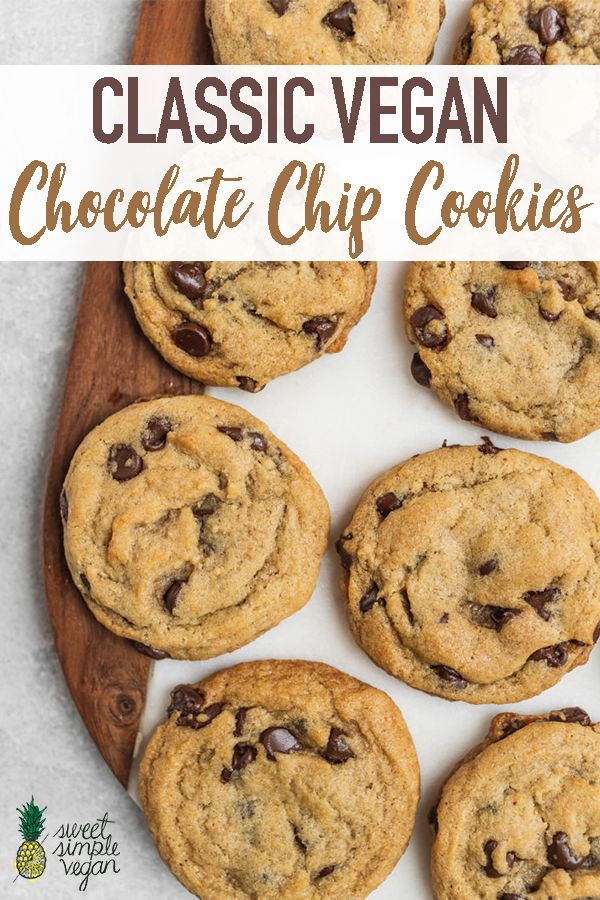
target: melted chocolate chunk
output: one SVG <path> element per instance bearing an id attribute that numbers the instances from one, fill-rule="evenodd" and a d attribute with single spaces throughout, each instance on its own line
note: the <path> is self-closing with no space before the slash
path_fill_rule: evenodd
<path id="1" fill-rule="evenodd" d="M 545 608 L 545 605 L 556 601 L 560 595 L 560 590 L 557 588 L 548 588 L 541 591 L 534 591 L 526 592 L 523 596 L 524 601 L 529 604 L 544 621 L 549 621 L 552 615 L 551 611 Z"/>
<path id="2" fill-rule="evenodd" d="M 307 850 L 307 846 L 300 838 L 298 829 L 295 825 L 293 829 L 294 835 L 294 840 L 296 844 L 303 854 L 306 854 Z"/>
<path id="3" fill-rule="evenodd" d="M 327 747 L 321 754 L 326 760 L 332 764 L 341 764 L 354 757 L 354 753 L 347 743 L 345 733 L 336 727 L 332 727 L 330 731 Z"/>
<path id="4" fill-rule="evenodd" d="M 410 625 L 413 626 L 415 622 L 409 597 L 406 588 L 403 588 L 400 593 L 403 608 L 406 614 Z"/>
<path id="5" fill-rule="evenodd" d="M 486 576 L 490 574 L 498 568 L 498 560 L 495 558 L 490 558 L 479 567 L 479 576 Z"/>
<path id="6" fill-rule="evenodd" d="M 339 32 L 341 37 L 345 39 L 350 39 L 354 37 L 355 31 L 352 16 L 356 14 L 357 10 L 354 3 L 350 2 L 346 2 L 326 15 L 322 20 L 323 24 Z"/>
<path id="7" fill-rule="evenodd" d="M 243 735 L 244 728 L 247 714 L 250 707 L 243 707 L 238 709 L 235 716 L 235 720 L 236 724 L 233 732 L 234 736 L 239 737 Z"/>
<path id="8" fill-rule="evenodd" d="M 257 749 L 251 745 L 239 743 L 234 747 L 231 766 L 232 766 L 233 771 L 241 771 L 255 760 L 257 755 Z"/>
<path id="9" fill-rule="evenodd" d="M 60 493 L 59 502 L 59 506 L 61 517 L 65 524 L 68 520 L 68 510 L 69 512 L 68 502 L 66 494 L 64 487 Z"/>
<path id="10" fill-rule="evenodd" d="M 329 341 L 335 332 L 337 326 L 336 322 L 324 316 L 318 316 L 304 322 L 301 329 L 307 334 L 316 338 L 317 345 L 319 349 L 328 341 Z"/>
<path id="11" fill-rule="evenodd" d="M 445 665 L 432 665 L 431 668 L 441 680 L 461 690 L 466 688 L 468 683 L 459 672 Z"/>
<path id="12" fill-rule="evenodd" d="M 552 431 L 546 431 L 541 434 L 541 438 L 546 441 L 559 441 L 559 439 L 556 433 Z"/>
<path id="13" fill-rule="evenodd" d="M 503 65 L 543 65 L 544 63 L 540 54 L 536 48 L 530 45 L 518 45 L 510 50 L 508 54 L 503 60 Z"/>
<path id="14" fill-rule="evenodd" d="M 542 9 L 537 17 L 535 28 L 542 44 L 547 45 L 552 45 L 562 38 L 566 29 L 566 24 L 565 20 L 555 7 L 548 5 Z"/>
<path id="15" fill-rule="evenodd" d="M 171 702 L 167 709 L 167 715 L 171 716 L 173 712 L 194 713 L 200 713 L 205 703 L 205 697 L 204 693 L 190 685 L 177 685 L 171 692 Z"/>
<path id="16" fill-rule="evenodd" d="M 179 579 L 175 579 L 164 593 L 163 600 L 164 606 L 169 613 L 173 614 L 181 590 L 185 582 Z"/>
<path id="17" fill-rule="evenodd" d="M 547 855 L 549 863 L 553 866 L 568 871 L 574 871 L 580 868 L 585 863 L 585 858 L 574 853 L 570 847 L 568 841 L 568 835 L 561 831 L 554 834 L 552 841 L 547 850 Z"/>
<path id="18" fill-rule="evenodd" d="M 484 334 L 476 334 L 475 337 L 479 344 L 483 346 L 487 349 L 490 349 L 496 345 L 492 336 Z"/>
<path id="19" fill-rule="evenodd" d="M 192 512 L 194 516 L 198 521 L 202 521 L 215 513 L 222 502 L 215 494 L 210 493 L 206 495 L 197 503 L 192 508 Z"/>
<path id="20" fill-rule="evenodd" d="M 552 313 L 540 306 L 538 308 L 541 316 L 544 320 L 549 322 L 553 322 L 557 321 L 562 313 L 560 312 L 556 313 Z"/>
<path id="21" fill-rule="evenodd" d="M 150 452 L 157 451 L 165 447 L 167 435 L 172 429 L 172 424 L 168 418 L 162 415 L 156 415 L 149 419 L 141 436 L 141 442 L 144 449 Z"/>
<path id="22" fill-rule="evenodd" d="M 255 450 L 259 452 L 266 452 L 267 448 L 267 444 L 266 440 L 262 434 L 258 432 L 248 432 L 248 438 L 250 439 L 250 443 L 251 449 Z"/>
<path id="23" fill-rule="evenodd" d="M 222 433 L 226 435 L 235 442 L 241 441 L 243 437 L 243 433 L 241 428 L 233 426 L 217 426 L 217 430 Z"/>
<path id="24" fill-rule="evenodd" d="M 353 561 L 353 556 L 344 548 L 344 542 L 352 538 L 352 534 L 347 534 L 341 536 L 337 541 L 335 545 L 338 554 L 343 568 L 347 571 L 349 571 Z"/>
<path id="25" fill-rule="evenodd" d="M 501 452 L 501 449 L 494 445 L 492 441 L 489 437 L 484 435 L 485 436 L 481 436 L 482 444 L 478 448 L 479 452 L 485 455 L 489 455 L 494 456 Z"/>
<path id="26" fill-rule="evenodd" d="M 139 652 L 155 660 L 160 660 L 170 658 L 169 653 L 149 646 L 134 640 L 129 641 L 135 649 Z"/>
<path id="27" fill-rule="evenodd" d="M 448 335 L 446 326 L 441 332 L 433 332 L 428 331 L 428 326 L 432 321 L 445 320 L 443 315 L 435 306 L 427 305 L 416 310 L 411 317 L 410 322 L 418 342 L 425 347 L 430 349 L 435 348 L 441 348 L 447 344 L 448 340 Z"/>
<path id="28" fill-rule="evenodd" d="M 171 262 L 168 268 L 169 277 L 175 288 L 189 299 L 193 301 L 203 299 L 206 286 L 205 271 L 205 265 L 201 262 L 193 262 L 189 263 L 179 262 Z"/>
<path id="29" fill-rule="evenodd" d="M 268 1 L 273 9 L 279 16 L 283 16 L 288 9 L 291 0 L 268 0 Z"/>
<path id="30" fill-rule="evenodd" d="M 123 482 L 131 479 L 139 475 L 143 467 L 143 462 L 141 458 L 132 446 L 127 444 L 115 444 L 110 447 L 108 458 L 108 469 L 113 478 L 119 482 Z"/>
<path id="31" fill-rule="evenodd" d="M 585 711 L 579 707 L 569 707 L 558 711 L 558 712 L 550 714 L 549 721 L 556 722 L 563 722 L 571 724 L 579 724 L 585 727 L 590 726 L 592 724 L 590 716 Z"/>
<path id="32" fill-rule="evenodd" d="M 239 388 L 247 392 L 253 393 L 257 392 L 263 388 L 259 388 L 257 382 L 252 378 L 248 376 L 236 376 Z"/>
<path id="33" fill-rule="evenodd" d="M 221 782 L 225 784 L 230 782 L 233 773 L 231 769 L 224 767 L 221 772 L 220 777 Z"/>
<path id="34" fill-rule="evenodd" d="M 326 877 L 331 874 L 332 874 L 336 867 L 335 865 L 328 865 L 320 870 L 315 876 L 315 879 L 320 879 Z"/>
<path id="35" fill-rule="evenodd" d="M 210 352 L 212 345 L 212 337 L 208 329 L 196 322 L 184 321 L 178 325 L 172 333 L 173 341 L 177 347 L 190 356 L 197 358 L 204 357 Z"/>
<path id="36" fill-rule="evenodd" d="M 471 608 L 474 620 L 484 627 L 490 628 L 500 632 L 507 623 L 521 614 L 521 610 L 508 607 L 504 607 L 492 605 L 483 605 L 473 604 Z"/>
<path id="37" fill-rule="evenodd" d="M 496 287 L 490 287 L 484 290 L 479 290 L 472 293 L 471 298 L 471 306 L 483 315 L 492 318 L 496 318 L 498 314 L 496 307 Z"/>
<path id="38" fill-rule="evenodd" d="M 411 363 L 411 373 L 415 381 L 422 386 L 429 387 L 431 382 L 431 371 L 421 358 L 419 353 L 416 352 L 413 357 Z"/>
<path id="39" fill-rule="evenodd" d="M 568 660 L 568 643 L 564 642 L 556 645 L 541 648 L 530 655 L 529 660 L 536 661 L 545 661 L 548 666 L 552 668 L 559 668 L 566 664 Z"/>
<path id="40" fill-rule="evenodd" d="M 530 266 L 530 262 L 520 262 L 522 261 L 516 262 L 501 262 L 501 265 L 511 270 L 522 270 Z"/>
<path id="41" fill-rule="evenodd" d="M 402 501 L 394 492 L 387 492 L 376 499 L 376 507 L 379 513 L 384 519 L 392 512 L 402 507 Z"/>
<path id="42" fill-rule="evenodd" d="M 291 752 L 295 752 L 303 749 L 303 745 L 295 734 L 287 728 L 279 726 L 269 728 L 262 732 L 260 736 L 260 740 L 264 747 L 266 752 L 267 759 L 274 761 L 276 753 L 280 753 L 287 754 Z"/>
<path id="43" fill-rule="evenodd" d="M 378 604 L 382 607 L 386 605 L 385 598 L 377 596 L 379 589 L 375 583 L 372 583 L 361 599 L 359 605 L 359 609 L 363 614 L 371 610 L 374 605 Z"/>
<path id="44" fill-rule="evenodd" d="M 468 395 L 465 392 L 456 397 L 454 404 L 456 410 L 460 418 L 466 421 L 473 421 L 473 417 L 470 408 Z"/>
<path id="45" fill-rule="evenodd" d="M 484 844 L 483 848 L 486 859 L 486 864 L 482 867 L 485 873 L 488 878 L 498 878 L 503 876 L 495 868 L 493 864 L 493 853 L 498 846 L 498 842 L 494 840 L 489 840 Z"/>
<path id="46" fill-rule="evenodd" d="M 576 291 L 575 287 L 567 282 L 563 279 L 557 278 L 556 280 L 565 300 L 569 302 L 573 301 L 576 296 Z"/>

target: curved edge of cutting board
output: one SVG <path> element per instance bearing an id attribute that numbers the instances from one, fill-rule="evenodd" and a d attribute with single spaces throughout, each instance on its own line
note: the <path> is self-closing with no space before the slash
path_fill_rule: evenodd
<path id="1" fill-rule="evenodd" d="M 90 263 L 87 267 L 48 472 L 43 515 L 43 544 L 44 574 L 48 611 L 54 634 L 56 649 L 74 704 L 108 766 L 123 785 L 127 787 L 149 677 L 150 659 L 98 623 L 89 611 L 70 578 L 63 551 L 59 501 L 62 485 L 71 457 L 85 434 L 105 417 L 142 396 L 202 392 L 202 387 L 171 369 L 144 338 L 124 295 L 120 263 Z M 209 35 L 204 22 L 204 0 L 143 0 L 132 55 L 133 64 L 196 65 L 212 63 Z"/>

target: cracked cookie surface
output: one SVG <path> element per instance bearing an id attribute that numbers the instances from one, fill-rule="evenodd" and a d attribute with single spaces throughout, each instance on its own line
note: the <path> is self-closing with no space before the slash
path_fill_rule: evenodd
<path id="1" fill-rule="evenodd" d="M 389 873 L 406 848 L 413 828 L 419 793 L 419 768 L 412 740 L 399 710 L 386 694 L 331 667 L 315 662 L 270 660 L 244 664 L 222 671 L 193 686 L 180 686 L 173 691 L 169 719 L 154 732 L 140 768 L 140 799 L 158 851 L 175 876 L 192 892 L 206 900 L 273 900 L 277 898 L 355 900 L 366 897 Z"/>
<path id="2" fill-rule="evenodd" d="M 546 0 L 474 0 L 468 25 L 456 49 L 454 60 L 455 64 L 506 64 L 529 65 L 554 64 L 600 64 L 600 5 L 597 0 L 558 0 L 550 5 Z"/>
<path id="3" fill-rule="evenodd" d="M 586 662 L 600 631 L 600 503 L 590 487 L 573 472 L 550 461 L 515 450 L 499 450 L 488 440 L 480 447 L 447 447 L 418 456 L 388 471 L 368 488 L 338 543 L 350 625 L 357 641 L 377 664 L 414 687 L 450 699 L 478 703 L 503 703 L 524 699 L 547 689 L 573 668 Z"/>
<path id="4" fill-rule="evenodd" d="M 378 64 L 425 64 L 430 59 L 445 13 L 444 0 L 313 0 L 206 0 L 206 19 L 211 35 L 215 59 L 218 63 L 239 65 L 258 64 L 300 65 L 304 64 L 355 65 Z"/>
<path id="5" fill-rule="evenodd" d="M 600 725 L 592 725 L 589 716 L 577 707 L 542 716 L 523 717 L 508 713 L 495 717 L 488 738 L 460 764 L 445 784 L 434 818 L 437 830 L 432 853 L 432 874 L 435 900 L 594 900 L 600 896 Z"/>
<path id="6" fill-rule="evenodd" d="M 338 352 L 344 347 L 350 331 L 368 309 L 375 284 L 377 267 L 375 263 L 343 262 L 240 263 L 211 262 L 138 262 L 124 264 L 126 290 L 142 330 L 161 354 L 173 367 L 191 377 L 211 385 L 234 386 L 252 392 L 259 390 L 273 378 L 301 368 L 326 353 Z"/>
<path id="7" fill-rule="evenodd" d="M 210 658 L 244 645 L 303 606 L 311 596 L 328 538 L 329 512 L 325 498 L 305 465 L 257 419 L 237 406 L 203 396 L 181 396 L 136 403 L 110 417 L 86 436 L 72 459 L 61 500 L 66 558 L 73 578 L 94 616 L 112 631 L 175 658 Z"/>
<path id="8" fill-rule="evenodd" d="M 406 333 L 417 349 L 411 369 L 418 383 L 430 387 L 462 417 L 495 431 L 528 439 L 573 441 L 600 427 L 600 262 L 430 262 L 411 265 L 405 286 L 404 305 Z"/>

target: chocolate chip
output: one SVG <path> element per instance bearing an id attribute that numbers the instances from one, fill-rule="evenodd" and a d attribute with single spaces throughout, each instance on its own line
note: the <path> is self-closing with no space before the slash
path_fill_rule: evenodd
<path id="1" fill-rule="evenodd" d="M 231 765 L 234 771 L 241 771 L 255 760 L 257 755 L 257 752 L 256 748 L 247 744 L 237 744 L 234 748 Z"/>
<path id="2" fill-rule="evenodd" d="M 349 538 L 342 536 L 336 542 L 335 547 L 340 559 L 342 566 L 346 571 L 350 570 L 353 560 L 352 556 L 344 547 L 344 541 Z"/>
<path id="3" fill-rule="evenodd" d="M 482 334 L 476 334 L 475 336 L 477 341 L 483 346 L 488 349 L 491 349 L 495 344 L 494 339 L 490 335 Z"/>
<path id="4" fill-rule="evenodd" d="M 483 315 L 492 318 L 496 318 L 498 314 L 496 307 L 496 287 L 490 287 L 485 290 L 474 291 L 471 296 L 471 306 Z"/>
<path id="5" fill-rule="evenodd" d="M 559 439 L 555 432 L 551 431 L 546 431 L 541 434 L 541 438 L 546 441 L 558 441 Z"/>
<path id="6" fill-rule="evenodd" d="M 431 668 L 442 681 L 444 681 L 461 690 L 466 688 L 468 683 L 467 682 L 458 671 L 444 665 L 432 665 Z"/>
<path id="7" fill-rule="evenodd" d="M 229 782 L 233 774 L 231 769 L 227 768 L 223 768 L 221 772 L 220 777 L 221 782 L 225 784 Z"/>
<path id="8" fill-rule="evenodd" d="M 330 731 L 327 747 L 321 754 L 326 760 L 332 764 L 341 764 L 354 757 L 354 753 L 345 739 L 345 733 L 336 727 L 332 727 Z"/>
<path id="9" fill-rule="evenodd" d="M 260 740 L 264 747 L 266 752 L 267 759 L 274 761 L 276 753 L 280 753 L 287 754 L 291 752 L 295 752 L 303 749 L 303 745 L 295 734 L 287 728 L 279 726 L 280 727 L 271 727 L 262 732 L 260 736 Z"/>
<path id="10" fill-rule="evenodd" d="M 402 604 L 410 625 L 414 626 L 415 622 L 409 597 L 406 588 L 403 588 L 400 593 L 401 600 Z"/>
<path id="11" fill-rule="evenodd" d="M 486 576 L 490 574 L 498 568 L 498 561 L 496 557 L 491 558 L 482 564 L 479 568 L 479 576 Z"/>
<path id="12" fill-rule="evenodd" d="M 307 334 L 316 337 L 318 347 L 321 348 L 333 335 L 337 326 L 336 322 L 324 316 L 318 316 L 304 322 L 301 329 Z"/>
<path id="13" fill-rule="evenodd" d="M 555 7 L 549 5 L 543 8 L 537 17 L 536 30 L 543 45 L 552 45 L 562 38 L 566 28 L 566 24 L 565 20 Z"/>
<path id="14" fill-rule="evenodd" d="M 579 724 L 585 727 L 591 726 L 592 722 L 590 717 L 584 710 L 579 707 L 571 707 L 569 708 L 565 708 L 555 713 L 550 714 L 549 721 L 556 722 L 563 722 L 571 724 Z"/>
<path id="15" fill-rule="evenodd" d="M 556 280 L 565 300 L 569 302 L 574 300 L 576 296 L 576 291 L 575 287 L 567 282 L 563 279 L 556 278 Z"/>
<path id="16" fill-rule="evenodd" d="M 205 271 L 204 263 L 198 262 L 185 263 L 181 262 L 171 262 L 168 268 L 169 278 L 178 291 L 183 294 L 189 299 L 193 301 L 203 298 L 206 286 Z"/>
<path id="17" fill-rule="evenodd" d="M 289 6 L 290 0 L 269 0 L 269 2 L 274 11 L 281 17 L 287 11 Z"/>
<path id="18" fill-rule="evenodd" d="M 536 48 L 530 45 L 518 45 L 511 50 L 508 56 L 503 59 L 503 65 L 544 65 L 543 60 L 540 54 Z"/>
<path id="19" fill-rule="evenodd" d="M 84 589 L 85 590 L 89 592 L 91 587 L 90 583 L 85 573 L 80 573 L 79 577 L 81 584 Z"/>
<path id="20" fill-rule="evenodd" d="M 494 868 L 492 856 L 499 843 L 494 840 L 489 840 L 484 844 L 483 848 L 486 859 L 486 864 L 482 867 L 488 878 L 498 878 L 503 876 Z"/>
<path id="21" fill-rule="evenodd" d="M 481 438 L 482 444 L 478 448 L 479 452 L 485 455 L 489 455 L 494 456 L 501 452 L 501 448 L 496 447 L 488 436 L 482 435 Z"/>
<path id="22" fill-rule="evenodd" d="M 326 877 L 331 874 L 332 874 L 336 867 L 335 865 L 328 865 L 320 870 L 315 876 L 315 879 L 320 879 Z"/>
<path id="23" fill-rule="evenodd" d="M 235 737 L 242 736 L 247 714 L 250 707 L 243 707 L 238 709 L 235 716 L 236 725 L 233 733 Z"/>
<path id="24" fill-rule="evenodd" d="M 472 604 L 471 609 L 474 620 L 483 627 L 492 628 L 498 632 L 510 621 L 520 615 L 522 611 L 518 609 L 493 605 L 484 605 Z"/>
<path id="25" fill-rule="evenodd" d="M 167 709 L 167 715 L 170 716 L 173 712 L 194 713 L 200 713 L 205 703 L 205 697 L 204 693 L 190 685 L 181 684 L 172 689 L 170 696 L 171 702 Z"/>
<path id="26" fill-rule="evenodd" d="M 254 450 L 261 452 L 266 452 L 267 448 L 267 444 L 266 440 L 262 434 L 257 432 L 249 432 L 248 436 L 251 440 L 250 446 Z"/>
<path id="27" fill-rule="evenodd" d="M 202 709 L 202 714 L 207 717 L 207 721 L 203 722 L 201 728 L 207 725 L 211 722 L 222 712 L 224 704 L 218 702 L 212 704 L 208 706 L 203 710 Z"/>
<path id="28" fill-rule="evenodd" d="M 517 262 L 516 261 L 512 262 L 501 262 L 501 264 L 508 269 L 513 270 L 522 270 L 529 267 L 530 263 L 521 261 Z"/>
<path id="29" fill-rule="evenodd" d="M 552 668 L 562 667 L 568 660 L 568 643 L 561 643 L 556 645 L 541 648 L 530 655 L 529 660 L 536 661 L 545 661 L 548 666 Z"/>
<path id="30" fill-rule="evenodd" d="M 504 723 L 502 727 L 502 731 L 503 737 L 507 737 L 516 732 L 524 727 L 526 723 L 523 719 L 517 716 L 513 716 Z"/>
<path id="31" fill-rule="evenodd" d="M 587 318 L 600 322 L 600 308 L 596 309 L 590 310 L 585 313 Z"/>
<path id="32" fill-rule="evenodd" d="M 569 871 L 574 871 L 580 868 L 585 863 L 585 858 L 574 853 L 570 847 L 568 841 L 568 835 L 564 832 L 560 831 L 554 834 L 552 841 L 547 850 L 547 854 L 548 860 L 553 867 Z"/>
<path id="33" fill-rule="evenodd" d="M 411 363 L 411 373 L 415 381 L 422 386 L 429 387 L 431 380 L 431 371 L 421 358 L 420 354 L 416 352 L 413 357 Z"/>
<path id="34" fill-rule="evenodd" d="M 155 660 L 160 660 L 170 658 L 170 654 L 165 651 L 160 650 L 144 644 L 135 640 L 131 640 L 130 643 L 137 651 Z"/>
<path id="35" fill-rule="evenodd" d="M 174 610 L 180 593 L 184 583 L 182 580 L 176 579 L 171 584 L 164 594 L 163 599 L 164 605 L 167 611 L 172 614 Z"/>
<path id="36" fill-rule="evenodd" d="M 68 502 L 66 494 L 64 487 L 60 493 L 59 502 L 59 507 L 61 516 L 64 523 L 68 522 L 68 510 L 69 512 Z"/>
<path id="37" fill-rule="evenodd" d="M 184 352 L 193 357 L 204 357 L 210 352 L 212 345 L 212 338 L 208 329 L 198 323 L 188 321 L 184 321 L 176 327 L 172 335 L 175 345 Z"/>
<path id="38" fill-rule="evenodd" d="M 552 313 L 540 306 L 538 306 L 540 314 L 545 321 L 552 322 L 557 321 L 562 313 L 560 312 L 556 313 Z"/>
<path id="39" fill-rule="evenodd" d="M 202 498 L 199 502 L 192 507 L 192 513 L 197 520 L 202 521 L 216 512 L 222 501 L 214 493 L 209 493 Z"/>
<path id="40" fill-rule="evenodd" d="M 438 621 L 441 624 L 447 624 L 449 620 L 449 614 L 448 612 L 444 612 L 440 617 Z"/>
<path id="41" fill-rule="evenodd" d="M 361 598 L 359 605 L 359 609 L 363 614 L 371 610 L 374 605 L 378 604 L 383 607 L 387 604 L 384 598 L 378 596 L 378 587 L 374 582 L 371 585 Z"/>
<path id="42" fill-rule="evenodd" d="M 456 410 L 460 418 L 466 421 L 473 421 L 473 417 L 469 405 L 469 397 L 465 392 L 456 397 L 454 404 Z"/>
<path id="43" fill-rule="evenodd" d="M 258 392 L 259 388 L 257 382 L 252 378 L 248 376 L 236 376 L 239 388 L 247 392 L 252 393 Z"/>
<path id="44" fill-rule="evenodd" d="M 322 19 L 322 23 L 327 26 L 340 32 L 346 38 L 351 38 L 355 36 L 355 31 L 352 16 L 356 14 L 357 10 L 353 2 L 350 0 L 329 13 Z"/>
<path id="45" fill-rule="evenodd" d="M 427 348 L 440 348 L 446 345 L 448 338 L 447 328 L 445 327 L 441 332 L 428 331 L 428 325 L 434 321 L 445 320 L 443 315 L 435 306 L 427 305 L 416 310 L 411 317 L 410 322 L 418 342 Z"/>
<path id="46" fill-rule="evenodd" d="M 307 846 L 301 839 L 299 835 L 299 831 L 295 825 L 293 829 L 294 833 L 294 840 L 296 844 L 304 855 L 307 851 Z"/>
<path id="47" fill-rule="evenodd" d="M 243 433 L 241 428 L 233 426 L 217 426 L 217 430 L 222 433 L 226 435 L 235 442 L 241 441 L 243 437 Z"/>
<path id="48" fill-rule="evenodd" d="M 122 482 L 129 480 L 139 475 L 143 467 L 143 462 L 141 458 L 132 446 L 127 444 L 115 444 L 110 447 L 108 458 L 108 468 L 110 473 L 115 480 Z"/>
<path id="49" fill-rule="evenodd" d="M 437 834 L 439 829 L 438 814 L 438 804 L 434 804 L 429 811 L 427 819 L 429 824 L 433 829 L 435 834 Z"/>
<path id="50" fill-rule="evenodd" d="M 532 591 L 526 592 L 523 596 L 525 602 L 532 606 L 538 615 L 545 621 L 549 621 L 552 615 L 551 611 L 545 609 L 546 604 L 556 601 L 560 595 L 560 590 L 557 588 L 548 588 L 541 591 Z"/>
<path id="51" fill-rule="evenodd" d="M 599 621 L 595 628 L 593 634 L 592 641 L 595 645 L 600 639 L 600 623 Z"/>
<path id="52" fill-rule="evenodd" d="M 379 513 L 384 519 L 392 512 L 398 509 L 402 506 L 402 501 L 394 492 L 387 492 L 376 499 L 376 507 Z"/>
<path id="53" fill-rule="evenodd" d="M 144 431 L 142 432 L 141 439 L 142 446 L 148 451 L 153 452 L 165 447 L 167 435 L 172 429 L 172 424 L 167 417 L 161 415 L 157 415 L 151 417 L 146 424 Z"/>

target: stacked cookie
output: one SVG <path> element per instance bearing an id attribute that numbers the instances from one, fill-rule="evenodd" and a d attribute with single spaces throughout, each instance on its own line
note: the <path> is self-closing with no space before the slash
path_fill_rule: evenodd
<path id="1" fill-rule="evenodd" d="M 410 733 L 398 708 L 385 693 L 319 662 L 267 660 L 226 668 L 202 681 L 174 686 L 164 723 L 157 728 L 140 763 L 140 799 L 160 855 L 183 885 L 203 900 L 359 900 L 374 890 L 397 864 L 413 833 L 420 790 L 419 765 Z M 348 622 L 358 645 L 385 671 L 420 691 L 473 704 L 518 702 L 546 690 L 587 659 L 600 636 L 600 502 L 577 474 L 537 455 L 497 447 L 486 437 L 480 446 L 444 446 L 396 465 L 368 487 L 337 543 Z M 237 406 L 201 395 L 143 400 L 108 418 L 85 438 L 71 462 L 61 499 L 66 556 L 74 581 L 95 618 L 153 658 L 210 659 L 247 644 L 304 606 L 313 593 L 330 532 L 328 503 L 308 468 L 265 424 Z M 600 262 L 456 262 L 413 264 L 405 284 L 406 335 L 415 346 L 411 373 L 466 421 L 524 439 L 573 441 L 600 427 Z M 494 717 L 488 737 L 453 770 L 433 813 L 432 889 L 437 900 L 596 900 L 600 895 L 600 727 L 576 706 L 535 717 L 507 713 Z M 141 328 L 168 364 L 200 382 L 257 392 L 271 381 L 341 349 L 370 305 L 376 277 L 375 263 L 180 262 L 125 262 L 125 288 Z M 430 58 L 444 15 L 444 0 L 206 0 L 206 15 L 216 59 L 224 64 L 423 64 Z M 454 61 L 472 64 L 599 63 L 600 7 L 596 0 L 476 0 Z"/>

